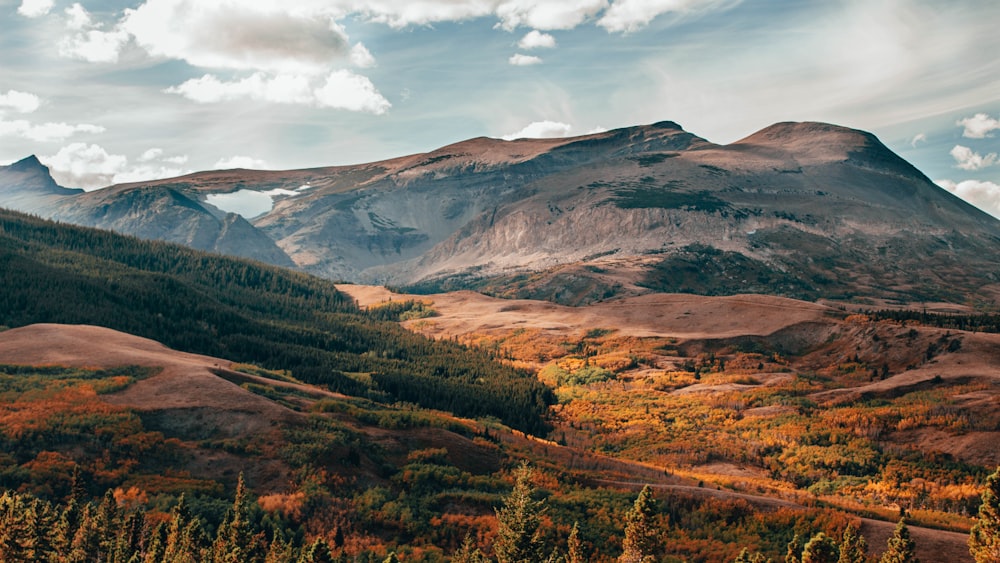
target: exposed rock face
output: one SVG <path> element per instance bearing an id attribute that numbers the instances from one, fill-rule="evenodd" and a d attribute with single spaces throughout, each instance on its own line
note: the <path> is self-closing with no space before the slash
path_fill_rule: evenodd
<path id="1" fill-rule="evenodd" d="M 225 252 L 261 252 L 265 245 L 248 233 L 266 234 L 300 268 L 331 279 L 443 288 L 474 287 L 501 293 L 579 303 L 619 294 L 654 290 L 711 293 L 761 292 L 801 297 L 876 297 L 911 301 L 968 299 L 1000 273 L 1000 222 L 938 187 L 868 133 L 820 123 L 779 123 L 729 145 L 716 145 L 687 132 L 671 121 L 572 138 L 505 141 L 478 137 L 426 153 L 371 164 L 280 172 L 216 171 L 137 185 L 114 187 L 80 196 L 76 210 L 62 209 L 56 217 Z M 242 190 L 279 190 L 273 210 L 244 225 L 234 219 L 230 228 L 211 228 L 190 218 L 186 209 L 215 209 L 200 202 L 209 194 Z M 157 216 L 179 215 L 160 225 L 143 217 L 154 208 Z M 242 246 L 222 243 L 233 230 L 240 231 Z M 281 264 L 281 256 L 266 255 L 268 261 Z"/>
<path id="2" fill-rule="evenodd" d="M 282 266 L 293 266 L 292 261 L 266 236 L 237 214 L 222 213 L 171 188 L 117 187 L 91 192 L 63 188 L 57 185 L 47 169 L 33 156 L 6 167 L 0 167 L 0 206 L 11 208 L 70 223 L 107 229 L 144 238 L 180 243 L 197 249 L 251 258 Z"/>

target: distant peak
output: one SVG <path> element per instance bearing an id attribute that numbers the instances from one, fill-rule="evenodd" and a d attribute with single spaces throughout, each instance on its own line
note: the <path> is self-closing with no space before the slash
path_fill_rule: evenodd
<path id="1" fill-rule="evenodd" d="M 651 128 L 662 129 L 670 129 L 675 130 L 684 131 L 683 127 L 677 123 L 673 121 L 666 120 L 654 123 L 650 125 Z"/>
<path id="2" fill-rule="evenodd" d="M 16 162 L 7 167 L 13 171 L 23 171 L 35 169 L 42 169 L 49 170 L 46 166 L 42 164 L 34 154 L 31 155 Z"/>

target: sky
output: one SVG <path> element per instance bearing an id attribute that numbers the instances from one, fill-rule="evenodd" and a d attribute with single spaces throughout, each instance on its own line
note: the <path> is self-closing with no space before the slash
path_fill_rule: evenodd
<path id="1" fill-rule="evenodd" d="M 869 131 L 943 187 L 1000 218 L 1000 0 L 80 0 L 0 0 L 0 165 L 36 154 L 62 185 L 87 189 L 221 168 L 287 169 L 361 163 L 421 152 L 477 136 L 504 138 L 581 135 L 608 129 L 671 120 L 707 140 L 725 145 L 779 121 L 822 121 Z"/>

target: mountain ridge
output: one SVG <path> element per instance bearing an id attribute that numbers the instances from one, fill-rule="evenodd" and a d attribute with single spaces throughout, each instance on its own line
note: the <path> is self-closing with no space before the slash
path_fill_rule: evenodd
<path id="1" fill-rule="evenodd" d="M 467 287 L 573 304 L 646 291 L 761 292 L 810 299 L 824 297 L 831 285 L 838 298 L 919 301 L 942 297 L 959 302 L 973 297 L 975 287 L 996 282 L 1000 222 L 941 188 L 867 132 L 818 122 L 779 122 L 725 146 L 712 143 L 668 121 L 567 138 L 506 140 L 478 137 L 417 154 L 365 164 L 282 171 L 212 170 L 169 179 L 120 185 L 68 198 L 42 215 L 290 266 L 330 279 L 402 286 Z M 271 209 L 247 221 L 231 218 L 239 244 L 226 241 L 221 219 L 227 213 L 209 203 L 210 195 L 265 193 L 272 199 Z M 730 281 L 683 283 L 684 268 L 717 270 Z M 175 202 L 146 203 L 135 194 L 173 194 Z M 609 284 L 597 269 L 633 272 Z M 165 218 L 186 206 L 185 221 Z M 141 200 L 118 210 L 114 202 L 131 198 Z M 573 269 L 574 283 L 558 277 L 566 268 Z M 925 267 L 948 275 L 924 275 Z M 967 261 L 963 272 L 947 272 Z M 524 289 L 526 276 L 536 287 Z"/>

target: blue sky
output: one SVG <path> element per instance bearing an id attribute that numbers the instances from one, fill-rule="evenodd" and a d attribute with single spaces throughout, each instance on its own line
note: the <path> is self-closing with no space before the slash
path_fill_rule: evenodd
<path id="1" fill-rule="evenodd" d="M 712 142 L 729 143 L 777 121 L 825 121 L 871 131 L 941 185 L 1000 217 L 1000 1 L 865 0 L 861 1 L 711 0 L 0 0 L 0 164 L 37 154 L 62 184 L 87 188 L 230 166 L 282 169 L 366 162 L 429 150 L 470 137 L 564 136 L 670 119 Z"/>

